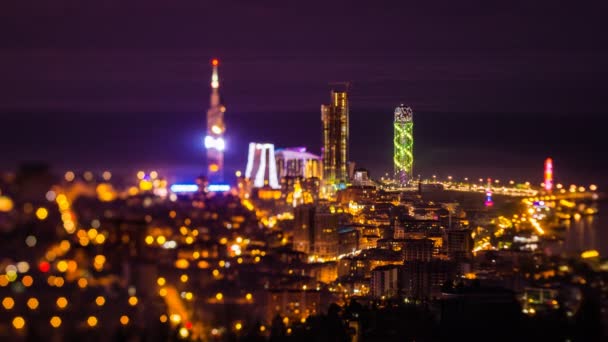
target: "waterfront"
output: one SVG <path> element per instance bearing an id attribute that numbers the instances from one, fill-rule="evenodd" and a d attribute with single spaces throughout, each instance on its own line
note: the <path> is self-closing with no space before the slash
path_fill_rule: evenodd
<path id="1" fill-rule="evenodd" d="M 607 227 L 608 221 L 608 203 L 605 199 L 597 203 L 599 211 L 597 215 L 592 215 L 584 216 L 579 219 L 572 219 L 566 223 L 566 229 L 564 233 L 563 251 L 569 255 L 580 254 L 582 251 L 596 249 L 602 257 L 608 256 L 608 231 Z"/>

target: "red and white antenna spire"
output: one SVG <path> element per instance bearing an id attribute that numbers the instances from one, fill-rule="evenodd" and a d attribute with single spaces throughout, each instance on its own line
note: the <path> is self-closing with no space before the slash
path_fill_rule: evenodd
<path id="1" fill-rule="evenodd" d="M 544 187 L 545 191 L 550 192 L 552 191 L 553 187 L 553 163 L 552 158 L 548 158 L 545 160 L 544 169 Z"/>
<path id="2" fill-rule="evenodd" d="M 224 135 L 225 131 L 224 116 L 225 108 L 221 102 L 219 91 L 219 76 L 218 72 L 219 60 L 214 58 L 211 62 L 212 68 L 210 106 L 207 112 L 207 133 L 204 139 L 204 143 L 207 153 L 207 163 L 208 167 L 207 174 L 210 184 L 223 182 L 224 154 L 225 145 Z"/>

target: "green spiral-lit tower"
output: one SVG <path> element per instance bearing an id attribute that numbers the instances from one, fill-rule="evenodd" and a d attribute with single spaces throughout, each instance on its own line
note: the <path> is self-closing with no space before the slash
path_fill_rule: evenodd
<path id="1" fill-rule="evenodd" d="M 401 105 L 395 108 L 394 117 L 394 161 L 395 177 L 398 182 L 404 186 L 413 179 L 413 163 L 414 159 L 413 154 L 413 146 L 414 142 L 413 137 L 413 113 L 412 109 L 401 104 Z"/>

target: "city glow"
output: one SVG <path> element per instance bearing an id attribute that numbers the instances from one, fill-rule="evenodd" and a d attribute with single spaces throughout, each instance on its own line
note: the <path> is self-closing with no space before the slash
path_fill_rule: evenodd
<path id="1" fill-rule="evenodd" d="M 29 275 L 27 275 L 23 277 L 21 281 L 22 281 L 22 284 L 26 287 L 30 287 L 33 283 L 33 278 Z"/>
<path id="2" fill-rule="evenodd" d="M 59 309 L 64 309 L 68 304 L 68 300 L 64 297 L 60 297 L 56 300 L 56 304 Z"/>
<path id="3" fill-rule="evenodd" d="M 0 231 L 4 248 L 0 264 L 0 335 L 7 340 L 81 340 L 148 339 L 196 341 L 245 340 L 368 340 L 464 340 L 579 339 L 601 330 L 600 313 L 608 312 L 604 296 L 608 266 L 602 242 L 606 194 L 596 189 L 606 180 L 583 160 L 602 157 L 573 137 L 521 115 L 501 119 L 467 114 L 429 115 L 426 129 L 414 132 L 413 109 L 401 104 L 391 113 L 361 108 L 354 127 L 349 124 L 349 86 L 331 82 L 331 101 L 321 105 L 321 125 L 309 133 L 310 123 L 320 118 L 303 113 L 315 103 L 303 104 L 310 79 L 303 86 L 255 97 L 245 83 L 231 91 L 237 112 L 225 124 L 217 59 L 212 59 L 211 89 L 207 114 L 198 112 L 189 120 L 166 106 L 193 107 L 176 99 L 151 101 L 148 107 L 160 104 L 159 111 L 124 121 L 117 115 L 89 120 L 87 130 L 68 125 L 58 130 L 51 124 L 44 134 L 75 145 L 58 153 L 36 145 L 41 156 L 62 158 L 23 165 L 0 174 Z M 236 68 L 231 77 L 252 66 L 271 76 L 269 86 L 283 85 L 288 70 L 276 63 L 252 63 Z M 434 104 L 407 85 L 390 82 L 394 89 L 384 99 L 394 98 L 398 92 L 427 109 L 450 107 L 443 103 Z M 245 146 L 248 137 L 275 138 L 277 143 L 311 143 L 311 150 L 320 152 L 314 138 L 322 138 L 321 157 L 307 151 L 306 147 L 279 147 L 263 139 Z M 539 158 L 530 166 L 540 149 L 564 156 L 556 182 L 553 160 L 545 157 L 542 184 Z M 369 69 L 379 81 L 391 76 L 390 65 L 375 56 Z M 426 137 L 416 143 L 434 140 L 433 146 L 415 146 L 428 153 L 414 175 L 414 137 Z M 262 113 L 274 96 L 289 104 L 280 118 Z M 512 97 L 527 103 L 512 102 L 507 109 L 543 108 L 536 96 Z M 113 138 L 114 120 L 129 127 L 128 140 Z M 437 73 L 435 57 L 411 73 L 418 82 L 420 70 Z M 356 107 L 369 102 L 363 86 L 354 93 Z M 561 149 L 560 138 L 585 149 Z M 391 27 L 400 28 L 402 12 L 395 11 Z M 497 96 L 481 97 L 481 107 L 489 107 Z M 228 13 L 221 17 L 228 26 L 240 20 Z M 332 77 L 337 75 L 308 67 L 301 70 Z M 467 75 L 473 62 L 449 77 Z M 184 132 L 172 121 L 195 124 Z M 72 160 L 74 171 L 56 170 Z M 117 103 L 97 103 L 102 96 L 92 96 L 101 109 Z M 87 145 L 92 142 L 106 145 L 106 152 Z M 551 129 L 555 140 L 536 134 Z M 446 90 L 440 87 L 437 99 L 444 102 Z M 282 57 L 282 65 L 302 65 Z M 194 146 L 178 148 L 194 136 Z M 457 99 L 463 92 L 457 88 L 450 98 Z M 386 148 L 392 142 L 392 159 Z M 348 153 L 350 145 L 361 150 Z M 522 181 L 527 173 L 533 183 Z M 210 14 L 221 13 L 212 5 Z"/>
<path id="4" fill-rule="evenodd" d="M 178 314 L 171 314 L 169 318 L 172 323 L 178 324 L 182 321 L 182 317 Z"/>
<path id="5" fill-rule="evenodd" d="M 9 297 L 5 297 L 2 301 L 2 303 L 3 307 L 7 310 L 11 310 L 14 306 L 15 303 L 13 298 Z"/>
<path id="6" fill-rule="evenodd" d="M 57 328 L 61 326 L 62 322 L 61 318 L 57 316 L 52 316 L 50 320 L 50 324 L 53 328 Z"/>
<path id="7" fill-rule="evenodd" d="M 35 214 L 38 219 L 41 220 L 41 221 L 46 219 L 48 215 L 48 212 L 46 208 L 42 207 L 41 207 L 37 209 Z"/>
<path id="8" fill-rule="evenodd" d="M 27 305 L 29 309 L 34 310 L 38 308 L 39 304 L 39 302 L 37 298 L 31 297 L 33 298 L 29 298 L 26 304 Z"/>
<path id="9" fill-rule="evenodd" d="M 589 250 L 581 253 L 581 258 L 586 259 L 599 257 L 599 252 L 596 250 Z"/>
<path id="10" fill-rule="evenodd" d="M 87 319 L 87 323 L 90 327 L 94 327 L 97 326 L 98 322 L 98 319 L 94 316 L 89 316 Z"/>
<path id="11" fill-rule="evenodd" d="M 4 196 L 0 196 L 0 212 L 8 212 L 12 210 L 14 205 L 13 204 L 13 200 L 8 197 Z"/>
<path id="12" fill-rule="evenodd" d="M 23 328 L 25 325 L 25 321 L 23 317 L 19 316 L 17 316 L 12 320 L 12 324 L 14 328 L 19 330 Z"/>
<path id="13" fill-rule="evenodd" d="M 75 179 L 75 175 L 74 172 L 71 171 L 67 171 L 64 176 L 64 179 L 69 182 L 73 181 Z"/>
<path id="14" fill-rule="evenodd" d="M 146 179 L 142 179 L 139 183 L 139 190 L 144 191 L 149 191 L 153 189 L 153 182 L 150 181 Z"/>

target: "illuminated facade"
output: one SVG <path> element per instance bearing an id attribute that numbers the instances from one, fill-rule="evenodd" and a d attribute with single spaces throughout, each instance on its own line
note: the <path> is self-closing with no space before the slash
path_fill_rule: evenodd
<path id="1" fill-rule="evenodd" d="M 551 192 L 553 187 L 553 162 L 551 158 L 547 158 L 545 161 L 544 168 L 544 188 L 547 192 Z"/>
<path id="2" fill-rule="evenodd" d="M 413 112 L 411 108 L 402 105 L 395 108 L 394 117 L 394 168 L 396 180 L 402 185 L 404 185 L 413 179 L 413 163 L 414 159 L 413 154 L 413 147 L 414 143 L 413 136 Z"/>
<path id="3" fill-rule="evenodd" d="M 347 180 L 348 176 L 347 170 L 348 152 L 349 118 L 348 96 L 346 91 L 339 91 L 331 90 L 331 104 L 322 104 L 321 109 L 323 128 L 323 178 L 329 184 Z"/>
<path id="4" fill-rule="evenodd" d="M 269 186 L 274 189 L 279 189 L 280 187 L 278 180 L 275 157 L 274 146 L 273 144 L 265 143 L 255 143 L 253 142 L 249 144 L 248 160 L 246 168 L 245 177 L 248 179 L 253 180 L 253 188 L 260 188 L 268 185 Z"/>
<path id="5" fill-rule="evenodd" d="M 219 80 L 218 71 L 219 61 L 213 58 L 212 62 L 213 70 L 211 82 L 211 86 L 210 107 L 207 112 L 207 133 L 204 139 L 204 145 L 206 149 L 207 161 L 207 174 L 209 183 L 216 183 L 223 181 L 223 171 L 225 142 L 224 137 L 225 130 L 224 115 L 226 108 L 221 102 L 219 91 Z"/>
<path id="6" fill-rule="evenodd" d="M 322 178 L 322 165 L 320 157 L 306 151 L 305 147 L 300 147 L 298 148 L 290 148 L 280 149 L 276 151 L 276 161 L 278 174 L 279 178 L 287 177 Z"/>

